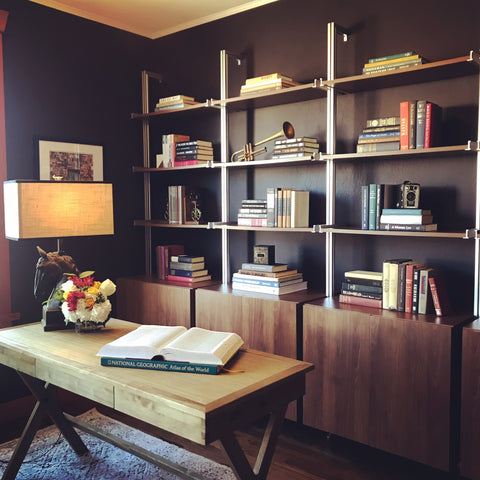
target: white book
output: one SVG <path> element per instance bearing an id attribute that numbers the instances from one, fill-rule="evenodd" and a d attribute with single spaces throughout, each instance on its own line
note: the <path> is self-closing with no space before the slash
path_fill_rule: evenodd
<path id="1" fill-rule="evenodd" d="M 416 225 L 429 224 L 433 223 L 433 215 L 380 215 L 380 224 L 384 223 L 389 224 Z"/>
<path id="2" fill-rule="evenodd" d="M 121 337 L 103 346 L 96 355 L 102 357 L 144 359 L 156 359 L 168 361 L 196 363 L 201 364 L 225 365 L 244 343 L 240 336 L 235 333 L 213 331 L 195 327 L 188 329 L 182 326 L 141 325 L 136 329 Z"/>

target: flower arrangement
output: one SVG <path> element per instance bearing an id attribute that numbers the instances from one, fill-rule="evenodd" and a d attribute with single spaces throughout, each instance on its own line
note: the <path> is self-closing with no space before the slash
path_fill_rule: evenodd
<path id="1" fill-rule="evenodd" d="M 88 271 L 77 275 L 70 274 L 68 280 L 62 284 L 56 291 L 54 295 L 55 299 L 61 302 L 61 309 L 67 323 L 71 322 L 77 324 L 97 324 L 98 328 L 106 323 L 112 308 L 111 304 L 107 297 L 116 292 L 116 286 L 112 281 L 108 279 L 101 282 L 94 280 L 93 271 Z"/>

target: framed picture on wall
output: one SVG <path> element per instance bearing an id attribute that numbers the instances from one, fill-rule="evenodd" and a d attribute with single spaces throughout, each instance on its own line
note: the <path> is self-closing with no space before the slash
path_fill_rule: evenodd
<path id="1" fill-rule="evenodd" d="M 103 181 L 103 146 L 42 140 L 39 140 L 39 180 L 46 180 L 69 181 Z"/>

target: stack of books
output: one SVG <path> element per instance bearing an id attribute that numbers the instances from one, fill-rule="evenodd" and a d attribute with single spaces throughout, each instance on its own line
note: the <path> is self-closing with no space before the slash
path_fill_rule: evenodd
<path id="1" fill-rule="evenodd" d="M 380 230 L 380 218 L 384 209 L 394 208 L 397 203 L 397 192 L 398 186 L 391 184 L 369 184 L 361 187 L 361 193 L 362 211 L 361 226 L 362 230 Z"/>
<path id="2" fill-rule="evenodd" d="M 433 223 L 433 216 L 431 210 L 416 208 L 384 208 L 380 217 L 379 230 L 402 231 L 437 231 L 437 224 Z"/>
<path id="3" fill-rule="evenodd" d="M 172 96 L 160 98 L 157 103 L 155 107 L 156 112 L 160 111 L 173 110 L 183 108 L 186 106 L 198 104 L 193 97 L 188 96 L 179 94 Z"/>
<path id="4" fill-rule="evenodd" d="M 319 144 L 317 138 L 307 137 L 300 137 L 296 138 L 276 140 L 272 157 L 274 159 L 291 158 L 302 157 L 306 156 L 310 157 L 319 152 Z"/>
<path id="5" fill-rule="evenodd" d="M 202 164 L 213 160 L 213 149 L 212 142 L 201 140 L 194 140 L 190 141 L 185 141 L 177 142 L 175 146 L 175 151 L 174 166 L 181 166 Z"/>
<path id="6" fill-rule="evenodd" d="M 383 292 L 382 288 L 383 276 L 381 272 L 358 270 L 354 270 L 345 272 L 339 297 L 339 302 L 362 306 L 378 308 L 382 308 L 382 296 Z"/>
<path id="7" fill-rule="evenodd" d="M 371 58 L 364 65 L 362 72 L 364 74 L 371 74 L 400 69 L 417 65 L 424 63 L 426 61 L 421 56 L 412 51 L 379 57 Z"/>
<path id="8" fill-rule="evenodd" d="M 190 140 L 189 135 L 179 134 L 164 134 L 162 137 L 162 158 L 164 167 L 172 167 L 174 166 L 176 150 L 176 144 L 179 142 L 185 142 Z"/>
<path id="9" fill-rule="evenodd" d="M 300 85 L 291 78 L 279 73 L 275 73 L 246 79 L 245 84 L 241 86 L 240 94 L 241 96 L 245 95 L 263 93 Z"/>
<path id="10" fill-rule="evenodd" d="M 357 153 L 363 153 L 396 150 L 400 149 L 400 116 L 394 116 L 392 117 L 384 117 L 376 119 L 367 120 L 365 128 L 362 131 L 358 138 L 357 145 Z"/>
<path id="11" fill-rule="evenodd" d="M 400 150 L 427 148 L 441 146 L 442 108 L 436 104 L 427 100 L 411 100 L 400 102 Z"/>
<path id="12" fill-rule="evenodd" d="M 272 264 L 248 263 L 243 263 L 242 268 L 232 275 L 232 290 L 253 292 L 280 295 L 308 289 L 307 282 L 303 280 L 303 275 L 295 269 L 289 268 L 287 264 L 276 263 Z"/>
<path id="13" fill-rule="evenodd" d="M 168 281 L 174 281 L 188 283 L 194 283 L 211 280 L 211 276 L 205 266 L 205 258 L 202 256 L 191 256 L 183 254 L 181 255 L 172 255 L 170 259 L 169 268 L 169 273 L 167 277 Z"/>
<path id="14" fill-rule="evenodd" d="M 267 220 L 267 200 L 263 199 L 244 199 L 242 202 L 241 207 L 238 211 L 237 216 L 237 223 L 239 226 L 266 227 L 268 223 Z"/>
<path id="15" fill-rule="evenodd" d="M 383 308 L 407 313 L 420 314 L 427 314 L 435 312 L 437 316 L 443 316 L 451 313 L 451 305 L 442 275 L 434 269 L 424 264 L 408 259 L 400 258 L 383 261 Z"/>

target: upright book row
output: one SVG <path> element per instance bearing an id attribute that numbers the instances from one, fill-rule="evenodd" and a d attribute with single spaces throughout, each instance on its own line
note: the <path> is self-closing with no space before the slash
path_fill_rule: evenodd
<path id="1" fill-rule="evenodd" d="M 308 227 L 309 221 L 309 191 L 290 189 L 292 188 L 278 188 L 272 187 L 267 189 L 266 199 L 244 199 L 237 215 L 238 226 L 295 228 Z"/>

